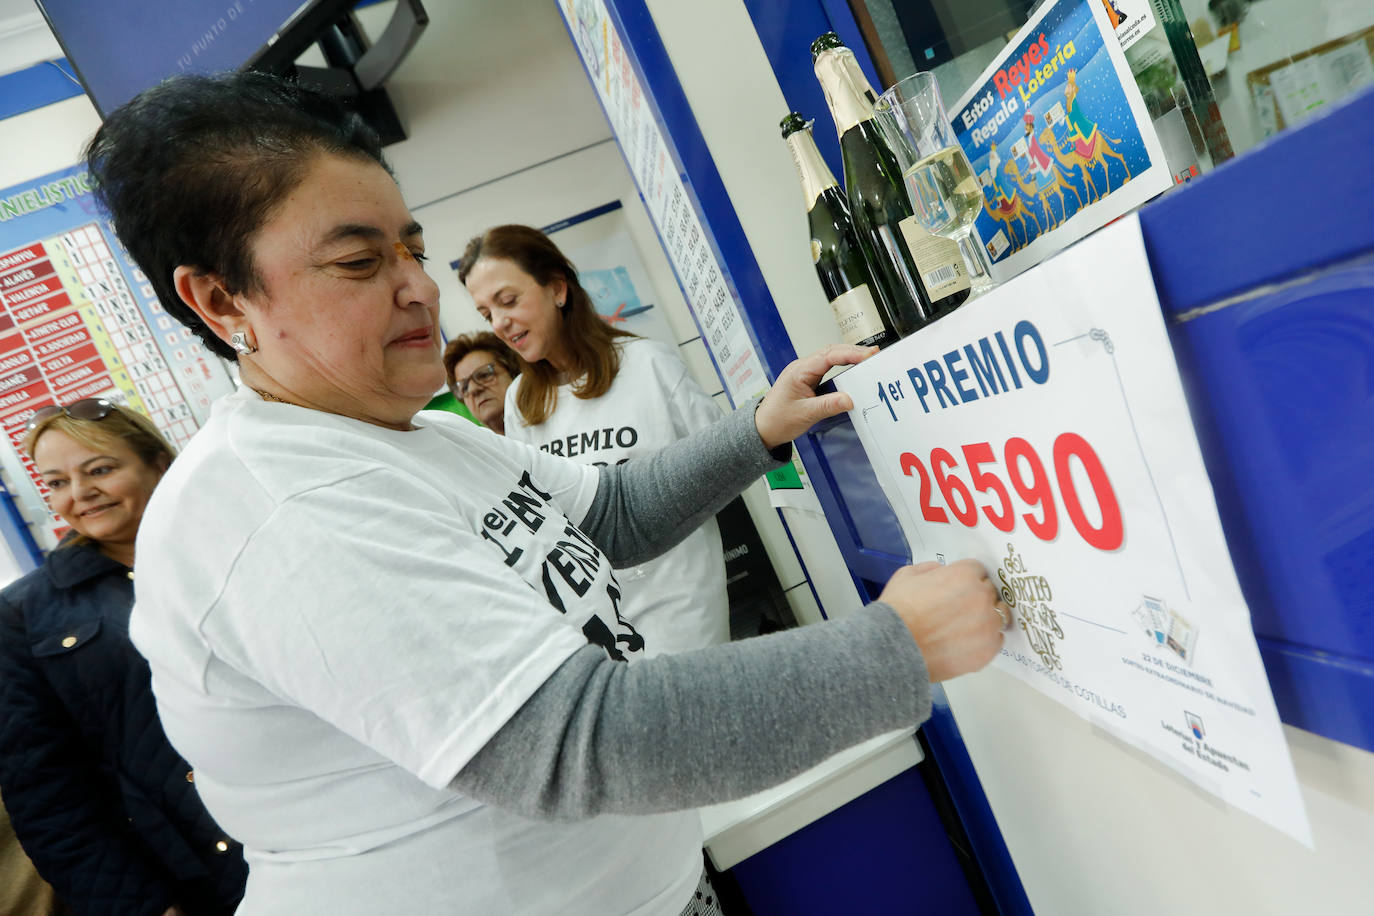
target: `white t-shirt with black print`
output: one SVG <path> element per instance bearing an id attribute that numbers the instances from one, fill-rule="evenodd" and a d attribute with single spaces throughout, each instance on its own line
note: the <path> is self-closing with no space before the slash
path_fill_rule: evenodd
<path id="1" fill-rule="evenodd" d="M 617 341 L 621 351 L 620 369 L 609 390 L 599 398 L 577 399 L 570 384 L 560 387 L 553 415 L 537 426 L 526 426 L 514 402 L 520 378 L 507 390 L 505 422 L 506 436 L 538 446 L 540 450 L 587 464 L 614 464 L 649 454 L 721 419 L 721 411 L 691 378 L 683 362 L 671 348 L 652 339 L 624 338 Z M 648 656 L 709 646 L 729 641 L 729 611 L 721 537 L 713 518 L 672 549 L 650 562 L 616 572 L 625 593 L 621 613 L 645 636 Z"/>
<path id="2" fill-rule="evenodd" d="M 445 413 L 421 413 L 412 431 L 395 431 L 316 411 L 264 401 L 245 389 L 216 403 L 211 419 L 174 463 L 150 501 L 139 535 L 133 639 L 152 666 L 154 690 L 167 736 L 195 768 L 197 789 L 217 822 L 244 845 L 251 872 L 240 916 L 301 913 L 677 913 L 700 873 L 701 828 L 695 813 L 626 818 L 606 816 L 571 824 L 533 822 L 450 791 L 449 782 L 568 656 L 591 641 L 628 660 L 642 653 L 643 638 L 625 620 L 621 590 L 605 556 L 569 520 L 583 518 L 597 488 L 595 470 L 539 452 Z"/>

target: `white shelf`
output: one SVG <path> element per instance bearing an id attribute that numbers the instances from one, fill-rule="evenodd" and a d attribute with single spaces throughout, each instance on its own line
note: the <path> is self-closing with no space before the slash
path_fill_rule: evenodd
<path id="1" fill-rule="evenodd" d="M 760 793 L 700 810 L 706 849 L 716 869 L 724 871 L 857 798 L 922 761 L 923 755 L 914 737 L 914 727 L 879 736 L 841 752 L 785 783 Z"/>

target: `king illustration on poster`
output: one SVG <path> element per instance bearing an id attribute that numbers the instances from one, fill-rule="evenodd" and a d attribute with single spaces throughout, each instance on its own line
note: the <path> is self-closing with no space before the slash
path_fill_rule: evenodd
<path id="1" fill-rule="evenodd" d="M 898 517 L 915 561 L 978 558 L 1013 614 L 1002 651 L 992 664 L 1242 810 L 1311 846 L 1309 828 L 1286 745 L 1165 332 L 1137 218 L 1133 214 L 837 377 L 836 385 L 854 398 L 853 422 L 884 493 Z"/>

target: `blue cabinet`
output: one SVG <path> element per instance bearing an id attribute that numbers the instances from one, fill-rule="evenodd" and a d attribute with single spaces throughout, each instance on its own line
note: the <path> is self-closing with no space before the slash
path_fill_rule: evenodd
<path id="1" fill-rule="evenodd" d="M 1369 150 L 1374 142 L 1374 93 L 1366 92 L 1319 121 L 1289 132 L 1141 213 L 1151 264 L 1228 542 L 1281 717 L 1289 724 L 1374 752 L 1374 396 L 1374 215 L 1363 203 L 1374 195 L 1374 177 L 1366 167 L 1341 168 L 1313 152 L 1325 149 Z"/>

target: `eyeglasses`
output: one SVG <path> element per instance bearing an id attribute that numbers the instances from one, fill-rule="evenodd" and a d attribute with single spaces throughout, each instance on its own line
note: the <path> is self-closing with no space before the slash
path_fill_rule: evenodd
<path id="1" fill-rule="evenodd" d="M 466 379 L 456 379 L 453 388 L 454 392 L 459 399 L 464 399 L 474 386 L 486 387 L 493 383 L 497 374 L 498 366 L 495 362 L 491 362 L 472 372 Z"/>
<path id="2" fill-rule="evenodd" d="M 26 425 L 26 432 L 30 432 L 45 421 L 63 414 L 74 419 L 89 421 L 98 421 L 104 419 L 116 410 L 116 405 L 105 398 L 85 398 L 66 405 L 52 405 L 36 411 Z"/>

